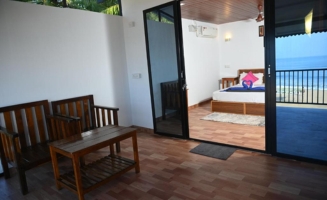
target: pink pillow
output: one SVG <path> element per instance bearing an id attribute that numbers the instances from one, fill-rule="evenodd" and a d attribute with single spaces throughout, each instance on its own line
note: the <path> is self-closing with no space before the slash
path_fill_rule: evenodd
<path id="1" fill-rule="evenodd" d="M 249 81 L 249 80 L 253 82 L 251 83 L 253 83 L 259 79 L 257 77 L 253 75 L 252 71 L 251 71 L 241 80 L 245 81 Z M 245 83 L 248 85 L 250 85 L 250 83 L 248 82 Z"/>

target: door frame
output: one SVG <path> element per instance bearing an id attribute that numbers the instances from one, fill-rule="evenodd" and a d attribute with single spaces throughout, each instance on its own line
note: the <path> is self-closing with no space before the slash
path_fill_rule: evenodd
<path id="1" fill-rule="evenodd" d="M 265 99 L 265 129 L 266 149 L 266 153 L 276 155 L 276 146 L 277 142 L 276 133 L 277 129 L 276 128 L 276 92 L 276 88 L 275 65 L 275 4 L 274 0 L 266 0 L 264 5 L 265 21 L 264 25 L 265 31 L 264 41 L 265 51 L 265 73 L 266 81 L 265 86 L 266 90 Z"/>
<path id="2" fill-rule="evenodd" d="M 304 157 L 282 153 L 277 152 L 277 132 L 276 97 L 276 61 L 275 22 L 275 0 L 265 0 L 264 12 L 265 14 L 265 60 L 265 70 L 266 82 L 266 96 L 265 100 L 266 104 L 265 110 L 266 114 L 266 153 L 270 154 L 273 156 L 279 157 L 301 161 L 313 163 L 326 165 L 327 161 L 325 161 Z M 269 69 L 270 71 L 270 76 L 269 73 Z M 298 138 L 294 138 L 295 140 Z"/>
<path id="3" fill-rule="evenodd" d="M 180 0 L 176 0 L 147 9 L 143 11 L 144 29 L 146 46 L 147 58 L 148 70 L 150 90 L 151 95 L 152 117 L 153 119 L 154 133 L 166 136 L 187 139 L 189 138 L 188 109 L 187 100 L 187 89 L 181 89 L 185 85 L 186 87 L 186 81 L 184 55 L 183 43 L 182 26 L 181 11 L 180 4 Z M 150 52 L 149 47 L 148 35 L 147 30 L 148 29 L 146 21 L 146 13 L 155 10 L 166 7 L 168 6 L 173 6 L 174 12 L 174 25 L 175 33 L 177 64 L 178 81 L 180 86 L 179 91 L 181 98 L 180 102 L 181 108 L 181 117 L 182 131 L 182 135 L 178 135 L 167 133 L 161 132 L 157 132 L 155 113 L 154 98 L 153 92 L 152 77 L 151 65 L 149 53 Z"/>

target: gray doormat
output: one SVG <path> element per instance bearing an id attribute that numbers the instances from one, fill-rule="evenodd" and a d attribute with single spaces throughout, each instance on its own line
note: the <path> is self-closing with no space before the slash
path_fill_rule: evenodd
<path id="1" fill-rule="evenodd" d="M 192 153 L 198 154 L 219 159 L 226 160 L 238 149 L 235 148 L 222 146 L 206 143 L 202 143 L 189 151 Z"/>

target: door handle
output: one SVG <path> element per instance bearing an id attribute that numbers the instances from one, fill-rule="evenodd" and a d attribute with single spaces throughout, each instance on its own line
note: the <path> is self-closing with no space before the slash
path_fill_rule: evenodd
<path id="1" fill-rule="evenodd" d="M 185 90 L 187 86 L 187 84 L 185 83 L 182 88 L 182 90 Z"/>

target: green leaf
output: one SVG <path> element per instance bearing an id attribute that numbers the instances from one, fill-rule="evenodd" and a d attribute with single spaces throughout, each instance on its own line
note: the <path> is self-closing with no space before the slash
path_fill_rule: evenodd
<path id="1" fill-rule="evenodd" d="M 113 15 L 119 15 L 120 13 L 119 5 L 117 4 L 115 5 L 114 5 L 102 11 L 102 13 Z"/>

